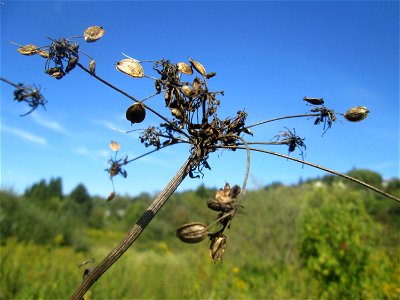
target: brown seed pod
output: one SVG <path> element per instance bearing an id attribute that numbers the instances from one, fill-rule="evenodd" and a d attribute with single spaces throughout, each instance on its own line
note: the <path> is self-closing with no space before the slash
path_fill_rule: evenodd
<path id="1" fill-rule="evenodd" d="M 54 68 L 50 68 L 45 72 L 47 73 L 51 76 L 59 80 L 60 79 L 65 75 L 64 71 L 59 67 L 52 67 Z"/>
<path id="2" fill-rule="evenodd" d="M 191 94 L 191 90 L 187 82 L 182 86 L 182 90 L 185 95 L 185 96 L 189 97 Z"/>
<path id="3" fill-rule="evenodd" d="M 241 192 L 241 188 L 237 185 L 234 185 L 232 189 L 230 190 L 230 194 L 232 198 L 237 198 L 237 197 L 240 193 Z"/>
<path id="4" fill-rule="evenodd" d="M 192 75 L 193 74 L 193 70 L 192 70 L 191 66 L 190 66 L 184 62 L 181 62 L 177 64 L 178 69 L 181 73 L 189 75 Z"/>
<path id="5" fill-rule="evenodd" d="M 95 74 L 96 65 L 95 60 L 91 59 L 91 62 L 90 60 L 89 66 L 91 74 Z"/>
<path id="6" fill-rule="evenodd" d="M 105 31 L 102 27 L 98 26 L 90 26 L 85 30 L 83 35 L 85 40 L 85 41 L 89 43 L 94 42 L 101 38 L 104 35 Z"/>
<path id="7" fill-rule="evenodd" d="M 198 222 L 194 222 L 192 223 L 184 224 L 176 230 L 176 236 L 182 241 L 186 243 L 197 243 L 202 241 L 208 234 L 207 225 Z"/>
<path id="8" fill-rule="evenodd" d="M 73 57 L 69 59 L 67 67 L 65 68 L 65 72 L 67 73 L 71 71 L 71 70 L 75 68 L 78 61 L 78 57 Z"/>
<path id="9" fill-rule="evenodd" d="M 111 141 L 109 145 L 110 149 L 113 151 L 119 151 L 120 149 L 120 144 L 118 142 L 112 141 Z"/>
<path id="10" fill-rule="evenodd" d="M 208 79 L 212 78 L 212 77 L 216 76 L 216 72 L 211 72 L 207 74 L 206 77 Z"/>
<path id="11" fill-rule="evenodd" d="M 18 48 L 17 50 L 20 54 L 24 55 L 29 56 L 37 54 L 39 50 L 38 49 L 35 45 L 31 44 L 27 44 L 29 45 L 25 45 Z"/>
<path id="12" fill-rule="evenodd" d="M 223 212 L 228 212 L 232 210 L 233 208 L 231 202 L 222 202 L 215 199 L 210 199 L 207 201 L 207 205 L 211 210 Z"/>
<path id="13" fill-rule="evenodd" d="M 363 106 L 359 106 L 351 108 L 344 114 L 344 116 L 348 121 L 353 122 L 358 122 L 363 120 L 368 116 L 369 110 L 367 107 Z"/>
<path id="14" fill-rule="evenodd" d="M 303 100 L 311 104 L 316 105 L 320 105 L 324 104 L 324 102 L 323 98 L 310 98 L 304 97 Z"/>
<path id="15" fill-rule="evenodd" d="M 140 123 L 145 119 L 146 113 L 145 107 L 144 107 L 142 103 L 135 103 L 128 108 L 126 112 L 126 119 L 130 121 L 132 122 L 130 123 Z"/>
<path id="16" fill-rule="evenodd" d="M 177 108 L 172 108 L 171 110 L 171 114 L 177 119 L 181 120 L 183 119 L 183 115 L 181 111 Z"/>
<path id="17" fill-rule="evenodd" d="M 206 74 L 207 74 L 205 69 L 203 65 L 196 61 L 191 58 L 190 57 L 189 61 L 195 70 L 199 73 L 204 76 L 206 76 Z"/>
<path id="18" fill-rule="evenodd" d="M 107 203 L 109 201 L 111 201 L 115 198 L 116 194 L 116 192 L 114 191 L 110 193 L 107 199 Z"/>
<path id="19" fill-rule="evenodd" d="M 116 63 L 116 69 L 126 74 L 136 78 L 142 78 L 144 75 L 144 70 L 139 61 L 135 60 L 136 59 L 126 58 L 128 59 L 123 59 L 120 61 Z"/>
<path id="20" fill-rule="evenodd" d="M 210 246 L 210 255 L 214 262 L 221 261 L 226 247 L 226 236 L 222 235 L 221 235 L 213 238 L 211 243 Z"/>
<path id="21" fill-rule="evenodd" d="M 49 52 L 43 50 L 39 50 L 38 53 L 41 57 L 46 58 L 46 59 L 49 58 Z"/>
<path id="22" fill-rule="evenodd" d="M 199 78 L 197 77 L 196 77 L 193 82 L 192 87 L 193 85 L 193 91 L 197 93 L 201 87 L 201 83 Z"/>

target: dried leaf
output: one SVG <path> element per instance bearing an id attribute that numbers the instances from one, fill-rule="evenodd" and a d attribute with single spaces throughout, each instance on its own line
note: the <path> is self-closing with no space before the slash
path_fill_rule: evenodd
<path id="1" fill-rule="evenodd" d="M 129 58 L 127 59 L 123 59 L 120 61 L 116 63 L 116 69 L 126 74 L 136 78 L 142 78 L 144 75 L 144 70 L 139 61 Z"/>
<path id="2" fill-rule="evenodd" d="M 101 38 L 104 35 L 105 31 L 102 27 L 98 26 L 92 26 L 90 27 L 89 27 L 85 30 L 83 35 L 85 40 L 85 41 L 89 43 L 94 42 Z"/>

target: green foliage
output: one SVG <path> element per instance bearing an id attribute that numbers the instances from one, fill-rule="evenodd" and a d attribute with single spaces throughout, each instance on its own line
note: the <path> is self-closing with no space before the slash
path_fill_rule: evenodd
<path id="1" fill-rule="evenodd" d="M 190 245 L 179 242 L 174 230 L 185 223 L 199 221 L 210 225 L 218 213 L 207 209 L 206 202 L 216 191 L 201 187 L 194 191 L 175 193 L 135 244 L 90 290 L 84 299 L 269 299 L 273 298 L 282 299 L 398 299 L 400 295 L 398 280 L 400 275 L 399 254 L 400 232 L 397 204 L 362 190 L 356 190 L 339 182 L 320 186 L 313 181 L 290 187 L 276 183 L 264 189 L 247 193 L 242 203 L 244 207 L 234 219 L 230 229 L 226 231 L 228 244 L 222 265 L 213 263 L 209 256 L 209 240 Z M 118 242 L 122 240 L 127 230 L 134 224 L 151 203 L 152 197 L 145 193 L 133 198 L 120 196 L 109 202 L 99 197 L 90 197 L 83 185 L 70 194 L 60 197 L 55 193 L 48 193 L 51 197 L 37 201 L 30 195 L 29 199 L 4 191 L 0 192 L 0 234 L 1 282 L 0 299 L 64 299 L 69 297 L 81 279 L 84 268 L 78 269 L 77 264 L 94 256 L 98 264 Z M 49 188 L 57 183 L 35 185 Z M 92 207 L 89 212 L 83 208 L 89 203 Z"/>
<path id="2" fill-rule="evenodd" d="M 299 226 L 301 230 L 299 237 L 300 256 L 303 260 L 306 267 L 319 283 L 318 297 L 325 299 L 341 299 L 384 298 L 385 292 L 382 283 L 390 279 L 385 271 L 390 265 L 388 258 L 380 249 L 376 247 L 381 227 L 375 223 L 365 209 L 362 194 L 356 191 L 347 189 L 331 189 L 320 188 L 305 194 L 306 200 L 309 204 L 309 208 L 303 212 L 299 219 Z M 376 259 L 376 250 L 379 250 L 381 257 L 375 265 L 371 264 L 372 259 Z"/>

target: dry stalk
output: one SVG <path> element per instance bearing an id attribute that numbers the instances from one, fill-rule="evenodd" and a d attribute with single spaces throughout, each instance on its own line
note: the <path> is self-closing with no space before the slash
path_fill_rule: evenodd
<path id="1" fill-rule="evenodd" d="M 74 292 L 70 299 L 73 300 L 81 300 L 84 295 L 95 282 L 127 251 L 132 244 L 140 235 L 162 207 L 188 174 L 195 161 L 190 157 L 182 166 L 160 194 L 155 198 L 148 208 L 143 214 L 121 242 L 113 249 L 101 263 L 97 266 L 85 277 L 80 285 Z"/>

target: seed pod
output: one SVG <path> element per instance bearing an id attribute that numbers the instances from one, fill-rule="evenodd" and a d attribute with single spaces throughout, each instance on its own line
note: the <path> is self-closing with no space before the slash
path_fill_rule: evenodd
<path id="1" fill-rule="evenodd" d="M 184 62 L 181 62 L 177 64 L 178 69 L 181 73 L 189 75 L 192 75 L 193 74 L 193 70 L 192 70 L 191 66 L 190 66 Z"/>
<path id="2" fill-rule="evenodd" d="M 52 67 L 54 68 L 49 68 L 46 72 L 46 73 L 55 78 L 59 80 L 60 79 L 65 75 L 64 71 L 59 67 Z"/>
<path id="3" fill-rule="evenodd" d="M 111 201 L 115 198 L 116 194 L 116 192 L 114 191 L 110 193 L 107 199 L 107 203 L 109 201 Z"/>
<path id="4" fill-rule="evenodd" d="M 116 69 L 126 74 L 136 78 L 142 78 L 144 75 L 144 70 L 139 61 L 134 59 L 129 58 L 127 59 L 123 59 L 120 61 L 116 63 Z"/>
<path id="5" fill-rule="evenodd" d="M 323 98 L 310 98 L 304 97 L 303 100 L 311 104 L 316 105 L 320 105 L 324 104 L 324 102 Z"/>
<path id="6" fill-rule="evenodd" d="M 181 120 L 183 119 L 183 115 L 181 111 L 180 110 L 176 108 L 172 108 L 171 110 L 171 114 L 177 119 Z"/>
<path id="7" fill-rule="evenodd" d="M 232 189 L 230 190 L 230 194 L 232 198 L 235 198 L 240 194 L 241 190 L 241 189 L 238 185 L 234 185 Z"/>
<path id="8" fill-rule="evenodd" d="M 89 64 L 91 74 L 95 74 L 96 65 L 95 60 L 92 59 Z"/>
<path id="9" fill-rule="evenodd" d="M 192 87 L 193 85 L 193 91 L 197 93 L 201 87 L 201 83 L 199 78 L 197 77 L 196 77 L 193 82 Z"/>
<path id="10" fill-rule="evenodd" d="M 76 44 L 72 44 L 69 48 L 76 56 L 78 54 L 79 46 L 79 44 L 75 43 Z"/>
<path id="11" fill-rule="evenodd" d="M 65 68 L 65 72 L 68 73 L 73 69 L 74 69 L 78 61 L 78 57 L 73 57 L 69 59 L 67 67 Z"/>
<path id="12" fill-rule="evenodd" d="M 208 234 L 207 225 L 197 222 L 192 222 L 194 223 L 190 223 L 183 225 L 176 230 L 176 236 L 182 241 L 186 243 L 197 243 L 202 241 Z"/>
<path id="13" fill-rule="evenodd" d="M 120 149 L 120 144 L 118 142 L 112 141 L 111 141 L 109 145 L 110 149 L 113 151 L 119 151 Z"/>
<path id="14" fill-rule="evenodd" d="M 20 53 L 20 54 L 28 56 L 34 55 L 38 53 L 38 49 L 35 45 L 31 44 L 27 44 L 29 45 L 22 46 L 16 50 Z"/>
<path id="15" fill-rule="evenodd" d="M 231 203 L 229 202 L 222 202 L 215 199 L 210 199 L 207 201 L 207 205 L 211 210 L 223 212 L 228 212 L 232 210 L 233 208 Z"/>
<path id="16" fill-rule="evenodd" d="M 185 96 L 189 97 L 191 94 L 191 90 L 187 82 L 182 86 L 182 90 L 185 95 Z"/>
<path id="17" fill-rule="evenodd" d="M 161 86 L 161 82 L 160 80 L 156 80 L 155 83 L 155 87 L 158 94 L 161 93 L 162 88 Z"/>
<path id="18" fill-rule="evenodd" d="M 132 122 L 130 123 L 140 123 L 145 119 L 146 113 L 145 109 L 142 103 L 135 103 L 128 108 L 126 112 L 126 119 L 130 121 Z"/>
<path id="19" fill-rule="evenodd" d="M 104 35 L 105 31 L 102 27 L 98 26 L 92 26 L 90 27 L 89 27 L 85 30 L 83 35 L 85 40 L 85 41 L 89 43 L 94 42 L 101 38 Z"/>
<path id="20" fill-rule="evenodd" d="M 196 61 L 191 58 L 190 57 L 189 61 L 193 67 L 194 67 L 197 72 L 204 76 L 206 76 L 206 74 L 207 74 L 205 69 L 203 65 Z"/>
<path id="21" fill-rule="evenodd" d="M 49 59 L 49 52 L 43 50 L 39 50 L 41 51 L 38 51 L 38 54 L 42 57 L 47 59 L 48 57 Z"/>
<path id="22" fill-rule="evenodd" d="M 367 107 L 363 106 L 359 106 L 351 108 L 344 114 L 344 116 L 348 121 L 353 122 L 358 122 L 364 120 L 368 115 L 369 111 Z"/>
<path id="23" fill-rule="evenodd" d="M 207 74 L 206 77 L 208 79 L 212 78 L 212 77 L 216 76 L 216 72 L 211 72 Z"/>
<path id="24" fill-rule="evenodd" d="M 226 236 L 222 235 L 221 235 L 213 238 L 213 239 L 210 246 L 210 255 L 214 262 L 221 261 L 226 247 Z"/>

